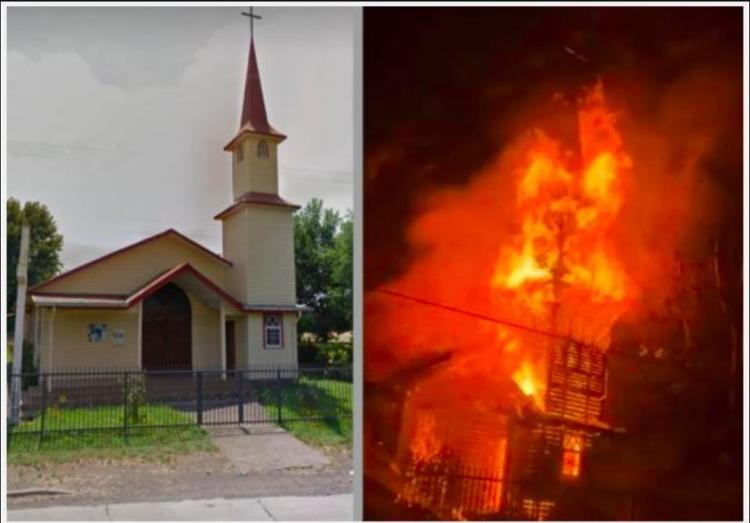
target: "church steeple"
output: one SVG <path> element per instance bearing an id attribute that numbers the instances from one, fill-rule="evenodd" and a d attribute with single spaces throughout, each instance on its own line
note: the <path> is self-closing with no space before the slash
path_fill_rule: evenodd
<path id="1" fill-rule="evenodd" d="M 240 128 L 261 133 L 282 136 L 279 132 L 272 128 L 268 122 L 261 82 L 253 39 L 251 39 L 248 60 Z"/>
<path id="2" fill-rule="evenodd" d="M 235 136 L 224 148 L 225 151 L 234 151 L 241 142 L 250 134 L 263 135 L 269 137 L 276 143 L 284 140 L 287 137 L 275 129 L 269 124 L 265 105 L 255 47 L 252 26 L 253 20 L 261 18 L 254 14 L 251 7 L 250 12 L 241 14 L 250 17 L 251 27 L 251 32 L 242 109 L 239 132 Z"/>
<path id="3" fill-rule="evenodd" d="M 269 125 L 263 94 L 251 24 L 251 33 L 239 131 L 223 149 L 232 153 L 232 179 L 233 195 L 235 202 L 245 200 L 250 193 L 278 196 L 278 178 L 277 147 L 286 137 Z M 251 23 L 260 16 L 254 15 L 251 8 L 249 13 L 241 13 L 250 17 Z"/>

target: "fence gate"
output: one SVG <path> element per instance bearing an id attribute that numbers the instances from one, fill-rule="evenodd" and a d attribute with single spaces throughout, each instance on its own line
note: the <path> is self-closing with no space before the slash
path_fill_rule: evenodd
<path id="1" fill-rule="evenodd" d="M 283 424 L 300 421 L 324 421 L 351 416 L 352 371 L 350 367 L 258 367 L 230 370 L 112 370 L 44 372 L 9 376 L 22 382 L 22 415 L 20 423 L 8 429 L 13 438 L 38 437 L 40 444 L 48 437 L 65 433 L 103 433 L 107 431 L 119 431 L 126 437 L 151 429 L 184 428 L 206 425 L 252 424 L 269 423 Z"/>

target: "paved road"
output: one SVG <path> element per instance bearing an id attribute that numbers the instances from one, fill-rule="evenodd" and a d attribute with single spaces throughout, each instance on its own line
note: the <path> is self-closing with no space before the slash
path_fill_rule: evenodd
<path id="1" fill-rule="evenodd" d="M 250 498 L 224 498 L 159 502 L 128 503 L 92 506 L 65 506 L 12 510 L 8 510 L 9 521 L 113 521 L 118 520 L 141 521 L 151 520 L 162 521 L 166 520 L 183 521 L 188 520 L 211 521 L 238 521 L 313 520 L 340 521 L 353 519 L 353 498 L 351 493 L 327 496 L 293 496 Z"/>

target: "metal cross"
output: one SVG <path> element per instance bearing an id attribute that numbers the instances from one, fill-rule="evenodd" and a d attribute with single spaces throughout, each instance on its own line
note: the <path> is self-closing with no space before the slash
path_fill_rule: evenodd
<path id="1" fill-rule="evenodd" d="M 249 17 L 250 24 L 250 28 L 251 40 L 253 39 L 254 25 L 254 19 L 261 19 L 262 17 L 253 13 L 253 7 L 249 7 L 249 12 L 242 12 L 241 15 Z"/>

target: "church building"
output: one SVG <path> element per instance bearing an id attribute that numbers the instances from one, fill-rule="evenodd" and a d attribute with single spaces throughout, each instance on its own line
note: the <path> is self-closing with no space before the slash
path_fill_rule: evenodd
<path id="1" fill-rule="evenodd" d="M 297 365 L 297 321 L 303 307 L 296 303 L 293 213 L 300 207 L 279 197 L 277 149 L 286 137 L 268 123 L 254 43 L 251 35 L 240 129 L 223 149 L 232 155 L 232 202 L 214 217 L 222 224 L 223 250 L 219 255 L 172 228 L 105 255 L 34 286 L 29 292 L 33 307 L 30 334 L 41 371 L 88 368 L 179 369 L 229 369 L 260 365 Z"/>

